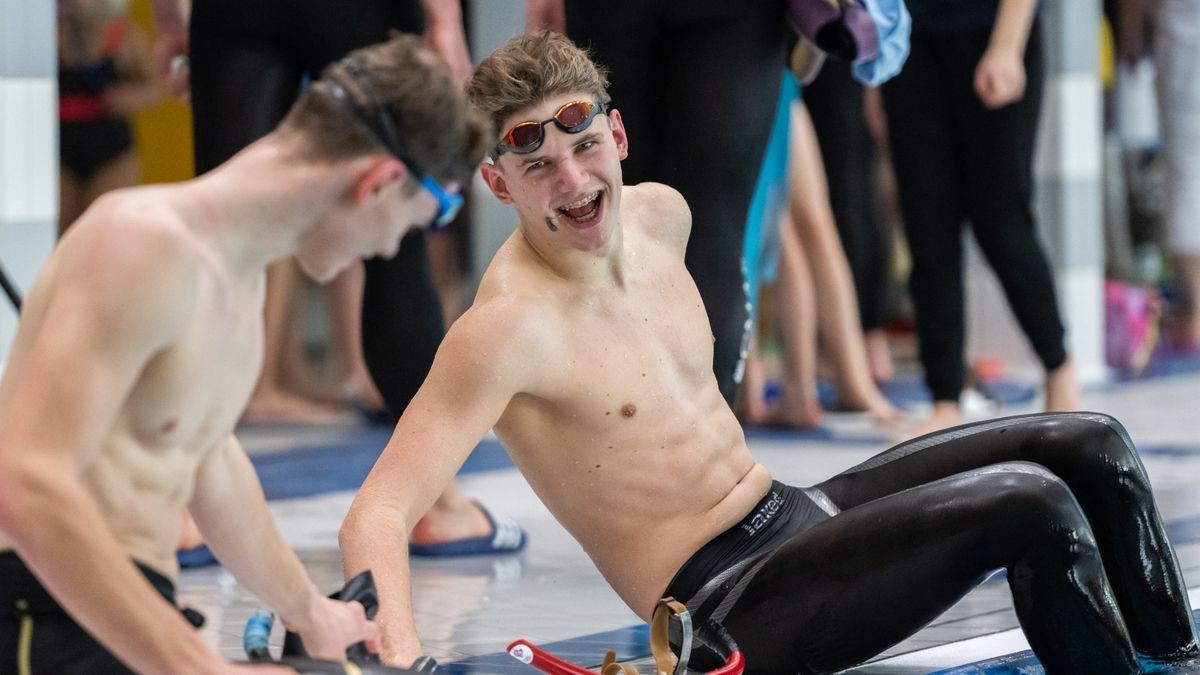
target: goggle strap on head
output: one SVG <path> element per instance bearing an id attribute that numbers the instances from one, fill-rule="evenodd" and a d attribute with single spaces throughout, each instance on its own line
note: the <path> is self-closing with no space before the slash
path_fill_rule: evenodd
<path id="1" fill-rule="evenodd" d="M 372 77 L 354 57 L 346 57 L 338 63 L 339 68 L 331 69 L 325 78 L 330 94 L 341 103 L 349 108 L 355 115 L 390 152 L 407 166 L 411 175 L 418 181 L 420 185 L 433 195 L 438 204 L 438 215 L 433 224 L 434 229 L 444 227 L 454 220 L 464 201 L 462 195 L 450 193 L 413 161 L 400 142 L 392 112 L 381 105 L 376 95 Z M 356 97 L 355 92 L 366 98 L 365 103 Z"/>
<path id="2" fill-rule="evenodd" d="M 334 97 L 349 105 L 356 115 L 373 133 L 376 137 L 392 154 L 405 163 L 415 175 L 424 175 L 424 171 L 413 162 L 400 141 L 393 117 L 394 113 L 383 106 L 377 96 L 372 77 L 354 57 L 347 57 L 338 62 L 339 68 L 332 69 L 327 77 L 330 82 L 330 90 Z M 343 80 L 340 76 L 343 72 L 350 77 L 349 82 Z M 354 89 L 363 97 L 365 102 L 354 95 Z"/>

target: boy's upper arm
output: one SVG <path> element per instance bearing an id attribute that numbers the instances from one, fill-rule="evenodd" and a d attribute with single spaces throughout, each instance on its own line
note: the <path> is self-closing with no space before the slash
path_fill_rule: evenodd
<path id="1" fill-rule="evenodd" d="M 515 395 L 527 390 L 532 380 L 529 376 L 531 364 L 520 345 L 528 339 L 528 326 L 522 326 L 522 321 L 492 307 L 475 307 L 456 321 L 441 344 L 429 375 L 402 415 L 388 444 L 363 486 L 363 493 L 385 493 L 404 511 L 410 526 L 427 509 L 479 442 L 497 422 Z"/>
<path id="2" fill-rule="evenodd" d="M 25 306 L 38 315 L 18 329 L 13 358 L 0 386 L 0 457 L 24 454 L 32 449 L 82 456 L 99 443 L 146 363 L 175 337 L 195 300 L 195 279 L 180 262 L 179 243 L 171 235 L 154 234 L 128 242 L 107 242 L 85 252 L 79 245 L 55 258 L 56 275 L 32 296 Z"/>

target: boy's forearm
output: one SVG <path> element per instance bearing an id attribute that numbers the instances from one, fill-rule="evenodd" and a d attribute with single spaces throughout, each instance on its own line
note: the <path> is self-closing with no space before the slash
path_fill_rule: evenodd
<path id="1" fill-rule="evenodd" d="M 320 598 L 301 562 L 284 540 L 272 517 L 256 474 L 248 458 L 232 438 L 225 447 L 215 450 L 222 455 L 210 458 L 202 469 L 190 510 L 205 540 L 221 562 L 241 584 L 278 612 L 283 621 L 295 627 L 304 627 L 315 600 Z"/>
<path id="2" fill-rule="evenodd" d="M 408 666 L 421 652 L 411 605 L 411 572 L 408 551 L 408 539 L 409 527 L 402 517 L 372 506 L 360 492 L 349 512 L 339 534 L 339 542 L 342 554 L 344 577 L 349 579 L 369 569 L 374 577 L 379 603 L 376 619 L 381 635 L 381 656 L 385 663 L 398 666 Z"/>
<path id="3" fill-rule="evenodd" d="M 296 554 L 285 542 L 272 519 L 264 501 L 259 504 L 246 503 L 235 517 L 217 519 L 218 525 L 214 526 L 211 516 L 202 515 L 199 509 L 193 509 L 193 515 L 206 542 L 225 568 L 237 579 L 240 584 L 277 612 L 283 621 L 294 628 L 303 629 L 308 627 L 315 602 L 321 597 Z"/>

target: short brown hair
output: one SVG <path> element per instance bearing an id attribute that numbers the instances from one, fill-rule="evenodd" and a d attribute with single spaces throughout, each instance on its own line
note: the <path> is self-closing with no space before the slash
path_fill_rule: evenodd
<path id="1" fill-rule="evenodd" d="M 607 71 L 593 62 L 586 51 L 561 34 L 545 31 L 516 37 L 484 59 L 467 85 L 467 95 L 472 104 L 489 117 L 496 129 L 514 112 L 554 97 L 575 92 L 587 92 L 600 103 L 609 103 Z"/>
<path id="2" fill-rule="evenodd" d="M 493 141 L 493 133 L 486 120 L 466 103 L 465 95 L 442 60 L 422 46 L 417 36 L 397 35 L 390 40 L 353 51 L 346 58 L 327 67 L 320 80 L 308 89 L 295 104 L 279 129 L 284 133 L 300 133 L 306 138 L 305 157 L 313 161 L 338 161 L 370 153 L 388 151 L 378 133 L 363 119 L 374 115 L 375 106 L 382 106 L 391 117 L 400 145 L 416 167 L 439 182 L 457 181 L 466 184 Z"/>

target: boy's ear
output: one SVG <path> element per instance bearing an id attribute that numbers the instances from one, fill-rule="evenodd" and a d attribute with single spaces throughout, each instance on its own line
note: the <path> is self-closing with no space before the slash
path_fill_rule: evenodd
<path id="1" fill-rule="evenodd" d="M 508 190 L 506 181 L 501 171 L 497 166 L 485 162 L 480 166 L 481 175 L 484 180 L 495 197 L 501 202 L 507 204 L 511 204 L 513 200 Z"/>
<path id="2" fill-rule="evenodd" d="M 609 124 L 617 147 L 619 160 L 625 160 L 628 156 L 629 144 L 627 135 L 623 125 L 623 121 L 619 110 L 614 108 L 608 111 Z"/>
<path id="3" fill-rule="evenodd" d="M 356 205 L 360 206 L 377 195 L 392 182 L 405 180 L 409 175 L 408 166 L 391 156 L 386 156 L 379 158 L 362 171 L 355 185 L 354 196 Z"/>

